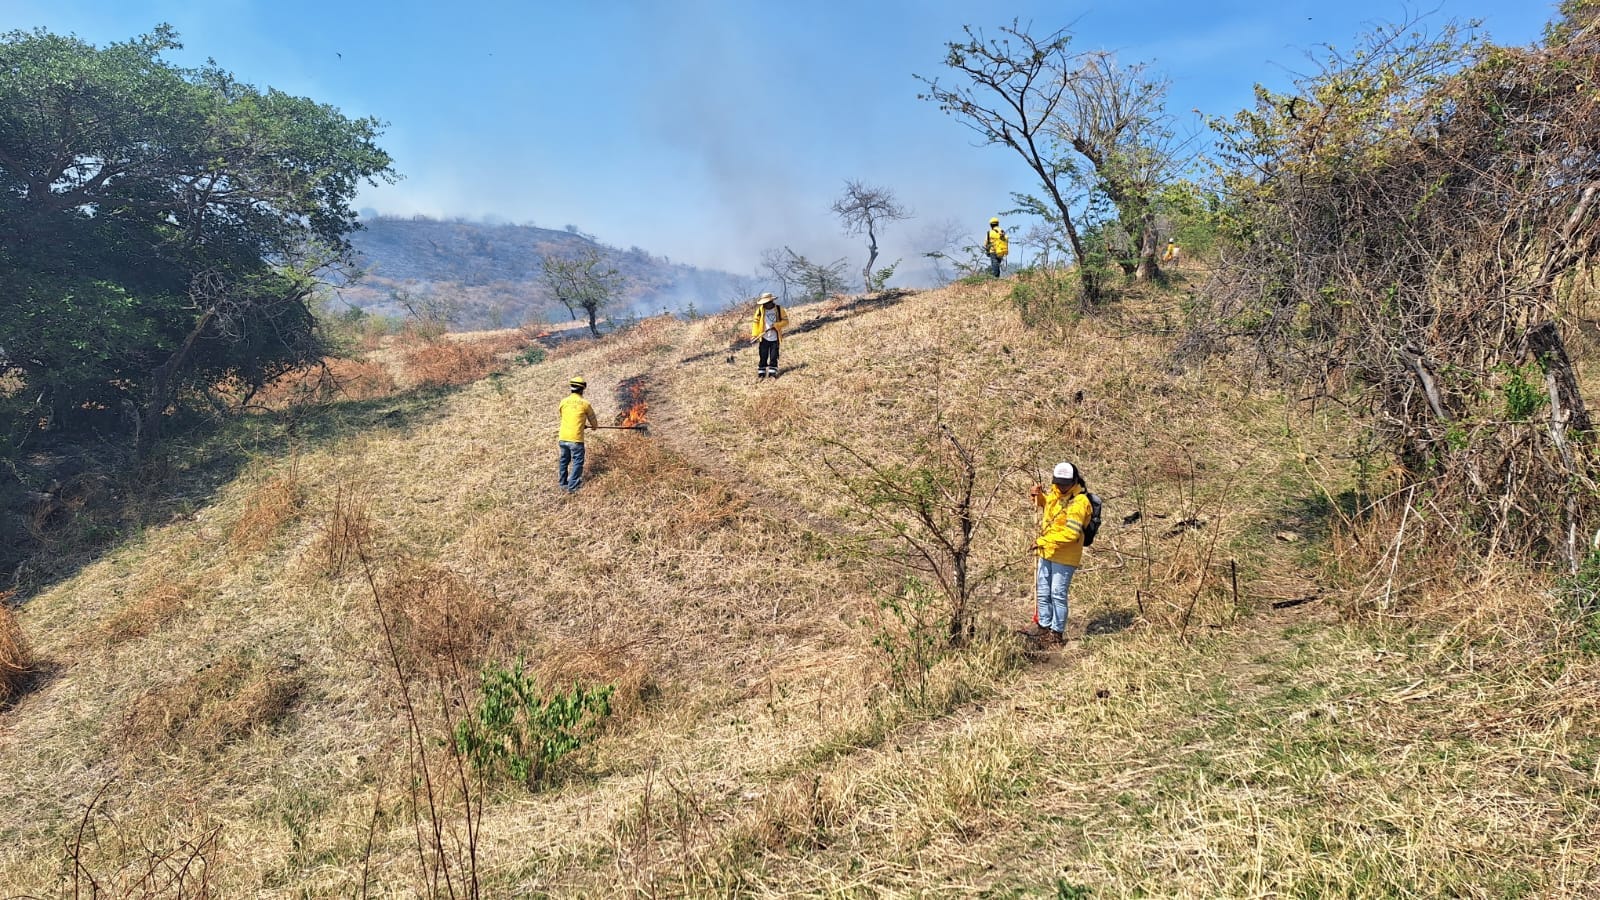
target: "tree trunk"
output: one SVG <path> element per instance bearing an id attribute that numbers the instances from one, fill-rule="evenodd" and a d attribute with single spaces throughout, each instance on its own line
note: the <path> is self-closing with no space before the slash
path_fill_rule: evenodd
<path id="1" fill-rule="evenodd" d="M 1043 163 L 1042 156 L 1034 145 L 1031 135 L 1027 135 L 1028 148 L 1025 154 L 1030 164 L 1048 191 L 1061 216 L 1063 226 L 1072 249 L 1083 293 L 1082 304 L 1085 309 L 1099 302 L 1100 294 L 1098 279 L 1086 264 L 1086 254 L 1079 235 L 1071 216 L 1070 208 L 1057 189 L 1054 179 Z"/>
<path id="2" fill-rule="evenodd" d="M 172 403 L 174 377 L 181 369 L 194 344 L 217 313 L 217 306 L 211 306 L 200 318 L 179 347 L 164 363 L 156 368 L 152 374 L 152 385 L 144 409 L 136 418 L 135 455 L 137 460 L 144 461 L 160 438 L 162 419 L 167 408 Z"/>
<path id="3" fill-rule="evenodd" d="M 1159 278 L 1162 274 L 1158 262 L 1158 241 L 1156 225 L 1153 215 L 1147 214 L 1140 217 L 1140 243 L 1138 263 L 1134 275 L 1136 281 L 1145 281 Z"/>
<path id="4" fill-rule="evenodd" d="M 592 334 L 596 338 L 600 337 L 597 325 L 597 308 L 586 308 L 588 326 Z"/>
<path id="5" fill-rule="evenodd" d="M 1525 339 L 1530 353 L 1543 369 L 1550 406 L 1548 430 L 1569 479 L 1581 474 L 1568 440 L 1569 434 L 1577 441 L 1588 443 L 1592 426 L 1568 355 L 1556 324 L 1548 321 L 1531 327 Z M 1580 528 L 1587 524 L 1579 521 L 1581 515 L 1576 490 L 1568 490 L 1564 498 L 1564 525 L 1562 539 L 1570 573 L 1576 573 L 1582 560 Z"/>
<path id="6" fill-rule="evenodd" d="M 872 229 L 869 223 L 867 232 L 869 237 L 869 255 L 864 272 L 864 291 L 871 291 L 873 283 L 872 273 L 875 261 L 878 256 L 878 246 Z"/>

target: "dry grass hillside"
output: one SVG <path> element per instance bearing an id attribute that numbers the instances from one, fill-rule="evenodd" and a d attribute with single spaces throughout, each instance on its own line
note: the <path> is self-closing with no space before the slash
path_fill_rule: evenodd
<path id="1" fill-rule="evenodd" d="M 27 602 L 15 616 L 40 670 L 0 718 L 0 895 L 461 896 L 569 895 L 1390 896 L 1595 895 L 1600 889 L 1600 666 L 1563 627 L 1545 580 L 1507 560 L 1400 580 L 1380 534 L 1343 517 L 1355 489 L 1381 490 L 1383 473 L 1358 486 L 1352 433 L 1337 404 L 1288 404 L 1268 378 L 1240 359 L 1176 360 L 1180 314 L 1171 298 L 1131 296 L 1066 333 L 1023 326 L 1001 282 L 795 308 L 780 380 L 756 381 L 744 310 L 687 323 L 658 318 L 598 342 L 565 342 L 545 360 L 436 396 L 426 410 L 396 393 L 394 410 L 259 460 L 190 517 L 141 532 Z M 885 536 L 853 498 L 866 462 L 908 473 L 953 435 L 980 461 L 994 492 L 976 528 L 977 635 L 961 652 L 929 650 L 893 611 L 919 613 Z M 541 789 L 452 777 L 446 737 L 469 705 L 478 664 L 520 658 L 549 686 L 613 684 L 612 714 Z M 1032 611 L 1030 484 L 1058 458 L 1077 460 L 1106 502 L 1107 523 L 1073 587 L 1072 639 L 1058 652 L 1028 649 L 1011 633 Z M 649 433 L 593 432 L 584 489 L 569 497 L 555 487 L 554 412 L 571 374 L 583 374 L 603 423 L 643 392 Z"/>

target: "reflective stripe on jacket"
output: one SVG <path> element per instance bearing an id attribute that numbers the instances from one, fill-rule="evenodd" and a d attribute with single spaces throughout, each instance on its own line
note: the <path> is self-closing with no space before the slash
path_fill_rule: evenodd
<path id="1" fill-rule="evenodd" d="M 764 307 L 758 306 L 752 325 L 751 334 L 752 338 L 760 338 L 766 330 L 765 315 L 766 311 Z M 788 322 L 786 313 L 781 305 L 774 304 L 777 317 L 773 326 L 780 340 L 782 331 Z"/>
<path id="2" fill-rule="evenodd" d="M 1004 231 L 997 226 L 992 226 L 989 230 L 985 245 L 985 253 L 1005 258 L 1008 252 L 1008 242 Z"/>
<path id="3" fill-rule="evenodd" d="M 584 442 L 584 426 L 593 427 L 598 426 L 598 421 L 591 405 L 578 394 L 572 392 L 560 404 L 560 420 L 559 441 Z"/>
<path id="4" fill-rule="evenodd" d="M 1083 550 L 1082 535 L 1093 510 L 1087 495 L 1081 487 L 1073 485 L 1064 494 L 1053 484 L 1050 491 L 1044 496 L 1039 536 L 1036 540 L 1036 549 L 1040 557 L 1055 562 L 1076 567 L 1081 564 Z"/>

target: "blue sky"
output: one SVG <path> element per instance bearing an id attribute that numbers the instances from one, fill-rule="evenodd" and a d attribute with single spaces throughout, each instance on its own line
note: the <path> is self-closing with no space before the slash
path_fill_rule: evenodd
<path id="1" fill-rule="evenodd" d="M 1422 7 L 1378 0 L 1183 3 L 1161 0 L 1133 3 L 864 0 L 797 3 L 760 0 L 614 0 L 604 3 L 483 0 L 0 0 L 0 30 L 43 27 L 98 43 L 122 40 L 168 21 L 186 44 L 170 57 L 181 64 L 211 58 L 246 81 L 304 95 L 388 123 L 382 142 L 405 180 L 364 192 L 358 204 L 391 214 L 484 217 L 558 228 L 571 223 L 618 247 L 638 246 L 681 262 L 753 273 L 761 250 L 786 244 L 817 260 L 847 257 L 856 271 L 864 254 L 860 240 L 843 236 L 828 208 L 848 178 L 891 189 L 916 215 L 881 236 L 883 263 L 918 257 L 946 223 L 978 234 L 991 214 L 1010 208 L 1010 192 L 1034 190 L 1019 159 L 1001 147 L 975 146 L 973 134 L 918 96 L 914 75 L 941 76 L 944 42 L 960 38 L 965 24 L 991 29 L 1016 17 L 1044 31 L 1071 25 L 1078 49 L 1113 49 L 1125 62 L 1144 61 L 1171 79 L 1170 110 L 1223 116 L 1249 104 L 1254 83 L 1283 87 L 1320 43 L 1347 46 L 1372 24 L 1405 19 Z M 1545 0 L 1442 0 L 1429 21 L 1480 19 L 1490 38 L 1509 45 L 1535 41 L 1556 5 Z"/>

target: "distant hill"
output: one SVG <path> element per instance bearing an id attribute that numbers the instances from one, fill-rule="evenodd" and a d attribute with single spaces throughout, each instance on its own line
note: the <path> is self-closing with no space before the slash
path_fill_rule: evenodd
<path id="1" fill-rule="evenodd" d="M 351 238 L 367 273 L 357 284 L 339 289 L 340 300 L 374 313 L 400 315 L 405 312 L 395 296 L 400 293 L 446 300 L 456 312 L 455 326 L 465 329 L 513 326 L 531 321 L 564 321 L 569 314 L 542 286 L 541 257 L 549 254 L 570 257 L 592 247 L 604 248 L 628 281 L 627 299 L 611 313 L 644 315 L 692 308 L 704 312 L 718 311 L 742 295 L 744 279 L 729 273 L 675 263 L 634 246 L 626 250 L 605 247 L 580 231 L 426 218 L 376 217 L 363 220 L 365 227 Z"/>

